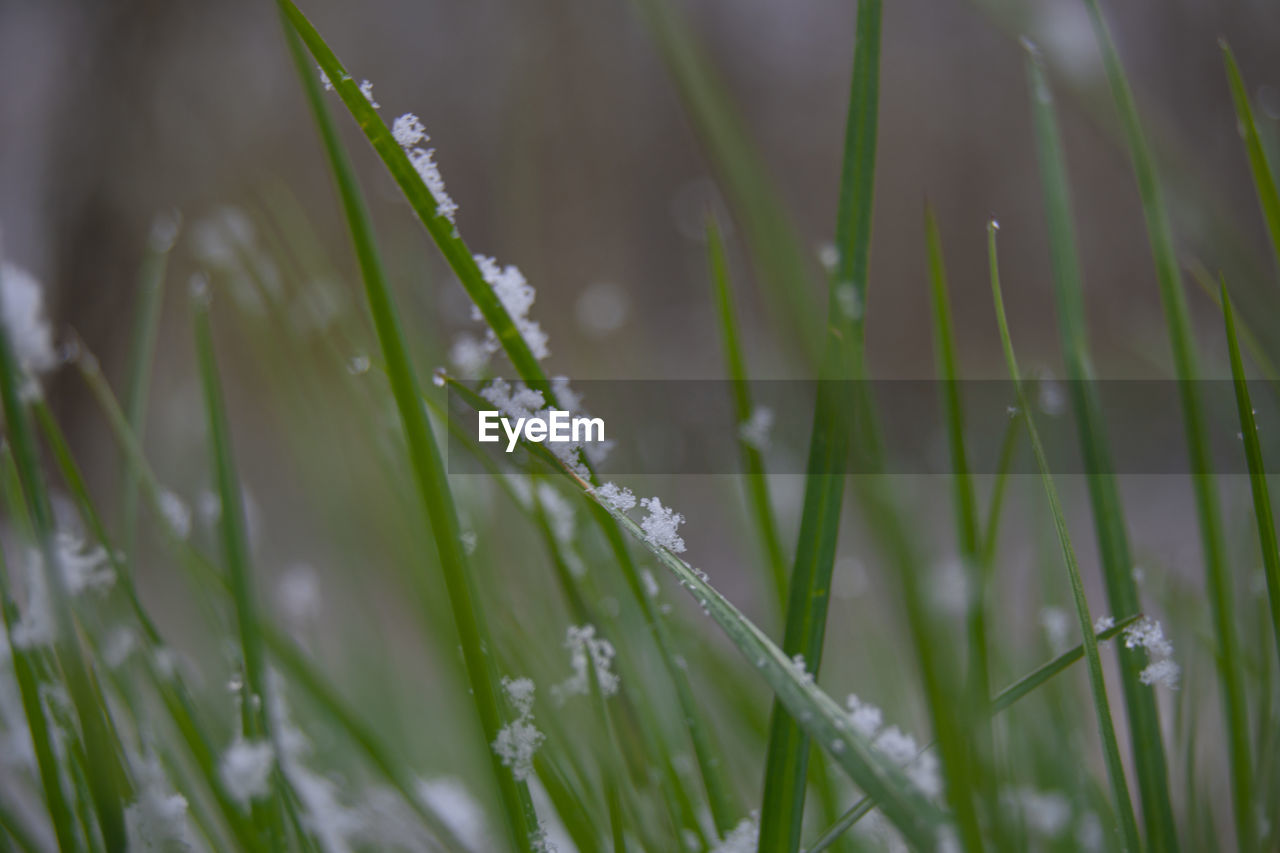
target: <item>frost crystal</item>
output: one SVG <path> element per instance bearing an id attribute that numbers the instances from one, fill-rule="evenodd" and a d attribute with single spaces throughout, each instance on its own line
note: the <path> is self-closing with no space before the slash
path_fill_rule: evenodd
<path id="1" fill-rule="evenodd" d="M 110 566 L 107 551 L 100 545 L 90 549 L 79 537 L 67 532 L 58 532 L 55 538 L 55 547 L 67 591 L 73 595 L 92 589 L 97 592 L 104 592 L 115 583 L 115 573 Z"/>
<path id="2" fill-rule="evenodd" d="M 1124 633 L 1126 648 L 1146 648 L 1150 656 L 1154 659 L 1167 658 L 1173 654 L 1173 647 L 1164 636 L 1162 626 L 1158 621 L 1148 618 L 1143 619 L 1126 629 Z"/>
<path id="3" fill-rule="evenodd" d="M 862 702 L 856 695 L 850 694 L 846 701 L 852 725 L 855 729 L 868 738 L 874 737 L 882 724 L 883 716 L 881 709 L 869 703 Z"/>
<path id="4" fill-rule="evenodd" d="M 481 341 L 469 334 L 461 334 L 455 339 L 450 351 L 450 361 L 462 376 L 475 376 L 483 370 L 489 359 L 491 353 Z"/>
<path id="5" fill-rule="evenodd" d="M 846 701 L 850 723 L 855 731 L 871 740 L 872 744 L 885 758 L 902 767 L 909 780 L 927 796 L 934 797 L 941 793 L 941 777 L 937 759 L 931 752 L 922 751 L 914 737 L 904 732 L 895 725 L 882 730 L 883 714 L 879 708 L 860 699 L 855 695 L 850 695 Z"/>
<path id="6" fill-rule="evenodd" d="M 790 665 L 803 683 L 808 684 L 813 683 L 814 677 L 813 673 L 808 671 L 806 662 L 802 654 L 797 653 L 790 659 Z"/>
<path id="7" fill-rule="evenodd" d="M 189 536 L 191 528 L 191 512 L 183 500 L 175 493 L 167 489 L 161 491 L 159 495 L 159 508 L 172 533 L 179 539 L 184 540 Z"/>
<path id="8" fill-rule="evenodd" d="M 528 318 L 528 313 L 536 297 L 536 292 L 515 265 L 500 266 L 494 258 L 476 254 L 474 258 L 485 281 L 489 284 L 516 326 L 535 358 L 542 359 L 548 357 L 547 337 L 538 323 Z M 490 330 L 489 345 L 494 352 L 499 347 L 496 338 Z M 473 306 L 472 317 L 477 321 L 485 319 L 477 306 Z"/>
<path id="9" fill-rule="evenodd" d="M 434 159 L 434 149 L 415 148 L 408 152 L 410 161 L 437 204 L 437 214 L 456 224 L 456 213 L 458 206 L 446 191 L 444 180 Z"/>
<path id="10" fill-rule="evenodd" d="M 686 548 L 684 541 L 677 533 L 677 527 L 686 520 L 683 515 L 663 506 L 657 496 L 640 500 L 641 505 L 648 511 L 648 515 L 641 521 L 640 526 L 648 541 L 655 546 L 662 547 L 676 553 L 684 552 Z"/>
<path id="11" fill-rule="evenodd" d="M 619 677 L 611 669 L 615 651 L 609 640 L 596 637 L 596 627 L 590 624 L 581 626 L 570 626 L 567 631 L 564 647 L 569 650 L 574 674 L 564 681 L 552 687 L 552 695 L 556 702 L 561 704 L 568 698 L 575 695 L 586 695 L 589 691 L 589 677 L 593 669 L 601 694 L 606 697 L 616 694 L 619 686 Z"/>
<path id="12" fill-rule="evenodd" d="M 19 618 L 12 630 L 13 645 L 23 649 L 52 643 L 56 635 L 56 628 L 46 579 L 43 559 L 37 550 L 29 549 L 24 562 L 27 600 Z"/>
<path id="13" fill-rule="evenodd" d="M 535 688 L 533 681 L 527 678 L 512 679 L 504 676 L 502 683 L 504 690 L 518 714 L 517 719 L 501 728 L 491 746 L 504 765 L 510 768 L 516 779 L 522 781 L 528 780 L 533 774 L 533 756 L 546 737 L 534 726 L 532 712 Z"/>
<path id="14" fill-rule="evenodd" d="M 30 273 L 10 263 L 0 263 L 0 320 L 3 324 L 14 356 L 25 376 L 21 392 L 25 400 L 39 397 L 39 386 L 34 377 L 55 367 L 59 361 L 53 345 L 51 329 L 44 315 L 43 288 Z"/>
<path id="15" fill-rule="evenodd" d="M 373 90 L 373 84 L 367 79 L 362 81 L 359 87 L 360 92 L 366 99 L 374 109 L 380 109 L 380 104 L 374 99 Z"/>
<path id="16" fill-rule="evenodd" d="M 1171 659 L 1165 658 L 1151 663 L 1139 673 L 1141 682 L 1146 685 L 1158 685 L 1174 690 L 1178 689 L 1180 681 L 1181 671 L 1180 665 Z"/>
<path id="17" fill-rule="evenodd" d="M 334 89 L 333 85 L 327 74 L 322 68 L 318 68 L 319 79 L 325 91 L 333 91 Z"/>
<path id="18" fill-rule="evenodd" d="M 153 758 L 134 769 L 137 783 L 137 799 L 126 808 L 125 815 L 126 830 L 129 850 L 166 852 L 192 849 L 192 837 L 187 815 L 188 803 L 183 796 L 172 791 L 166 781 L 159 763 Z"/>
<path id="19" fill-rule="evenodd" d="M 626 512 L 635 507 L 637 501 L 630 489 L 618 486 L 612 482 L 607 482 L 595 489 L 597 498 L 621 512 Z"/>
<path id="20" fill-rule="evenodd" d="M 743 819 L 717 844 L 712 848 L 711 853 L 756 853 L 759 841 L 759 826 L 758 815 L 754 812 L 748 817 Z"/>
<path id="21" fill-rule="evenodd" d="M 425 128 L 417 116 L 412 113 L 407 113 L 395 119 L 392 128 L 392 136 L 400 146 L 407 149 L 412 148 L 429 139 L 426 133 Z"/>
<path id="22" fill-rule="evenodd" d="M 1099 634 L 1109 630 L 1115 625 L 1115 621 L 1113 617 L 1109 616 L 1101 616 L 1095 621 L 1094 628 L 1094 633 Z"/>
<path id="23" fill-rule="evenodd" d="M 740 439 L 749 446 L 761 451 L 767 450 L 770 443 L 770 435 L 774 421 L 774 412 L 770 408 L 762 406 L 755 406 L 748 420 L 740 424 L 738 432 Z"/>
<path id="24" fill-rule="evenodd" d="M 266 794 L 270 777 L 275 761 L 271 744 L 264 741 L 249 741 L 239 738 L 223 754 L 219 769 L 222 780 L 229 794 L 245 808 L 251 800 Z"/>

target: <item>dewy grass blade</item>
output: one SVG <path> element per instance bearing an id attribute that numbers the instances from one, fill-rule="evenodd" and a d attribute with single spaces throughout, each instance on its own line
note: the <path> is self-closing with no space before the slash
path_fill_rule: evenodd
<path id="1" fill-rule="evenodd" d="M 1244 82 L 1232 51 L 1224 38 L 1219 43 L 1222 51 L 1238 122 L 1245 145 L 1255 188 L 1267 227 L 1276 263 L 1276 272 L 1280 275 L 1280 193 L 1259 134 Z"/>
<path id="2" fill-rule="evenodd" d="M 735 418 L 740 427 L 748 423 L 755 413 L 729 282 L 727 265 L 721 233 L 713 216 L 708 216 L 707 237 L 712 282 L 714 289 L 726 364 L 732 388 Z M 748 496 L 774 589 L 776 606 L 781 609 L 786 601 L 788 581 L 786 560 L 783 553 L 769 492 L 767 476 L 760 448 L 739 434 L 739 442 Z"/>
<path id="3" fill-rule="evenodd" d="M 526 784 L 507 769 L 489 745 L 496 741 L 504 723 L 499 696 L 496 667 L 488 652 L 491 645 L 462 542 L 461 531 L 443 463 L 421 401 L 418 383 L 374 238 L 371 222 L 353 172 L 322 98 L 318 84 L 291 32 L 285 33 L 331 165 L 359 264 L 367 300 L 408 447 L 415 483 L 434 539 L 462 649 L 468 680 L 486 741 L 486 749 L 501 795 L 512 843 L 519 851 L 531 851 L 541 831 Z M 434 202 L 401 150 L 353 82 L 346 79 L 335 57 L 292 4 L 282 0 L 281 7 L 328 75 L 398 180 L 409 175 L 408 185 L 400 182 L 407 195 L 421 195 L 414 204 L 451 264 L 456 257 L 466 257 L 458 276 L 470 268 L 483 298 L 502 315 L 484 312 L 519 369 L 522 352 L 541 371 L 492 290 L 484 283 L 463 243 L 448 233 L 452 226 L 438 219 Z M 505 320 L 508 332 L 496 327 L 498 319 Z"/>
<path id="4" fill-rule="evenodd" d="M 1055 529 L 1068 575 L 1079 623 L 1084 639 L 1084 650 L 1100 735 L 1115 809 L 1121 823 L 1122 843 L 1127 850 L 1137 853 L 1142 849 L 1115 733 L 1089 608 L 1061 505 L 1022 385 L 1006 319 L 1000 285 L 996 247 L 996 229 L 994 221 L 989 227 L 989 248 L 991 284 L 1000 336 L 1010 377 L 1015 389 L 1017 401 L 1037 463 L 1053 517 Z"/>
<path id="5" fill-rule="evenodd" d="M 80 730 L 79 735 L 87 761 L 87 782 L 103 843 L 110 852 L 123 851 L 127 844 L 123 802 L 129 793 L 129 781 L 119 760 L 120 748 L 108 719 L 108 709 L 99 703 L 91 673 L 84 656 L 54 539 L 56 532 L 53 511 L 40 466 L 37 446 L 26 407 L 21 398 L 21 389 L 26 378 L 13 353 L 7 320 L 0 322 L 0 387 L 7 435 L 40 556 L 54 621 L 53 650 L 62 672 Z M 50 789 L 64 777 L 43 763 L 40 769 L 47 801 L 61 844 L 67 841 L 71 821 L 63 794 Z M 45 713 L 38 695 L 33 706 L 24 704 L 27 713 Z"/>
<path id="6" fill-rule="evenodd" d="M 1237 406 L 1241 427 L 1241 436 L 1248 465 L 1253 502 L 1258 529 L 1270 610 L 1272 632 L 1277 648 L 1277 660 L 1280 661 L 1280 552 L 1264 463 L 1246 377 L 1237 339 L 1234 311 L 1224 280 L 1219 286 Z"/>
<path id="7" fill-rule="evenodd" d="M 1207 593 L 1214 623 L 1218 669 L 1233 793 L 1233 814 L 1241 850 L 1255 849 L 1256 818 L 1252 792 L 1251 748 L 1239 645 L 1236 635 L 1231 577 L 1226 562 L 1223 527 L 1207 437 L 1206 410 L 1198 388 L 1199 373 L 1194 339 L 1159 180 L 1130 88 L 1097 0 L 1085 0 L 1134 167 L 1155 265 L 1178 382 L 1193 486 L 1204 554 Z"/>
<path id="8" fill-rule="evenodd" d="M 1031 52 L 1029 63 L 1031 103 L 1048 227 L 1056 306 L 1071 404 L 1080 438 L 1082 458 L 1091 474 L 1087 481 L 1108 603 L 1112 613 L 1133 613 L 1140 609 L 1125 519 L 1089 351 L 1082 282 L 1071 215 L 1069 180 L 1048 81 L 1035 53 Z M 1118 644 L 1116 648 L 1131 735 L 1131 746 L 1148 843 L 1156 850 L 1177 850 L 1177 834 L 1168 788 L 1168 772 L 1157 706 L 1151 689 L 1141 683 L 1139 675 L 1145 664 L 1145 651 Z"/>
<path id="9" fill-rule="evenodd" d="M 310 22 L 291 0 L 278 0 L 282 12 L 328 79 L 428 231 L 433 240 L 494 333 L 519 375 L 527 381 L 546 382 L 545 373 L 495 292 L 485 281 L 473 255 L 449 219 L 440 214 L 437 202 L 401 147 L 394 139 L 390 130 Z M 303 77 L 315 83 L 313 70 L 304 64 Z"/>
<path id="10" fill-rule="evenodd" d="M 831 282 L 822 370 L 816 403 L 797 552 L 789 586 L 783 646 L 789 656 L 801 655 L 808 670 L 816 676 L 821 662 L 830 587 L 843 502 L 844 472 L 855 429 L 854 407 L 848 385 L 862 376 L 863 307 L 866 298 L 878 116 L 881 0 L 863 0 L 858 5 L 854 57 L 836 229 L 837 265 Z M 798 849 L 803 820 L 810 743 L 779 697 L 774 706 L 761 811 L 760 850 L 789 852 Z"/>

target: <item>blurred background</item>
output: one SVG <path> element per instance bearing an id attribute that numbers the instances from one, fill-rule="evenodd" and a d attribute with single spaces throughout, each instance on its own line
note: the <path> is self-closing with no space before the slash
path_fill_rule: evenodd
<path id="1" fill-rule="evenodd" d="M 517 0 L 452 2 L 306 0 L 301 6 L 357 79 L 370 79 L 386 120 L 410 111 L 423 119 L 471 248 L 518 266 L 539 294 L 532 313 L 551 337 L 550 372 L 581 379 L 715 378 L 724 375 L 702 235 L 704 211 L 725 207 L 714 168 L 637 3 Z M 129 351 L 140 267 L 157 217 L 182 216 L 167 281 L 179 298 L 194 271 L 215 269 L 215 302 L 254 312 L 225 253 L 228 239 L 254 254 L 256 286 L 281 278 L 328 279 L 320 315 L 364 316 L 360 287 L 331 181 L 272 3 L 256 0 L 118 0 L 106 3 L 0 0 L 0 237 L 4 255 L 45 281 L 56 326 L 74 328 L 116 381 Z M 936 207 L 947 257 L 961 358 L 969 378 L 1004 376 L 987 281 L 985 223 L 998 218 L 1010 321 L 1023 366 L 1060 372 L 1047 246 L 1019 36 L 1039 44 L 1054 78 L 1073 182 L 1075 214 L 1097 367 L 1105 378 L 1168 377 L 1168 349 L 1140 205 L 1083 4 L 1075 0 L 896 0 L 885 9 L 878 167 L 868 309 L 871 370 L 880 378 L 933 376 L 923 229 L 925 199 Z M 1280 354 L 1279 292 L 1216 44 L 1222 34 L 1234 47 L 1273 154 L 1280 134 L 1280 5 L 1268 0 L 1124 0 L 1105 7 L 1168 182 L 1167 198 L 1187 270 L 1224 270 L 1265 351 Z M 672 4 L 702 45 L 813 262 L 812 295 L 822 298 L 820 251 L 832 239 L 856 4 L 831 0 L 693 0 Z M 241 461 L 254 510 L 272 533 L 254 540 L 262 568 L 284 584 L 302 562 L 373 597 L 350 605 L 394 634 L 412 606 L 361 579 L 397 555 L 367 550 L 385 480 L 341 414 L 323 408 L 282 423 L 276 406 L 291 378 L 267 370 L 237 324 L 219 321 L 220 351 Z M 426 376 L 460 331 L 475 331 L 466 298 L 348 116 L 339 114 Z M 198 511 L 208 469 L 185 299 L 169 298 L 161 331 L 146 450 L 163 476 Z M 754 548 L 729 478 L 691 478 L 664 491 L 689 518 L 689 547 L 720 586 L 754 616 L 764 614 L 749 566 Z M 1185 579 L 1188 608 L 1202 577 L 1189 488 L 1137 476 L 1124 480 L 1140 558 Z M 738 230 L 726 238 L 751 372 L 761 378 L 809 376 L 799 345 L 772 308 Z M 111 438 L 70 370 L 49 378 L 46 389 L 96 484 L 118 477 Z M 261 222 L 286 218 L 310 235 L 314 270 L 288 270 Z M 1218 312 L 1185 275 L 1211 376 L 1227 376 Z M 1019 568 L 1051 555 L 1040 509 L 1014 503 L 1012 513 L 1033 520 L 1003 559 Z M 856 534 L 838 568 L 837 598 L 849 603 L 875 582 Z M 1091 590 L 1096 590 L 1096 562 L 1081 483 L 1064 484 Z M 946 488 L 927 477 L 907 486 L 922 519 L 947 512 Z M 774 490 L 790 553 L 802 482 L 782 477 Z M 165 596 L 173 580 L 161 568 L 143 576 L 152 594 L 173 605 L 165 621 L 183 633 L 182 596 Z M 1229 519 L 1248 523 L 1247 483 L 1227 486 Z M 837 617 L 832 642 L 856 646 L 855 630 Z M 1255 579 L 1256 556 L 1239 561 L 1241 590 Z M 342 506 L 350 525 L 316 532 Z M 320 461 L 302 473 L 292 451 Z M 949 526 L 928 534 L 948 548 Z M 883 674 L 885 693 L 905 690 Z M 359 359 L 359 341 L 341 355 Z"/>

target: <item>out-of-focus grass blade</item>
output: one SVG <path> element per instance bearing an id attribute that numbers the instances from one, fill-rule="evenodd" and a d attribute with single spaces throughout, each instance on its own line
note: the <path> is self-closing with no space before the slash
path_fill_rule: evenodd
<path id="1" fill-rule="evenodd" d="M 258 615 L 246 528 L 243 494 L 234 460 L 229 424 L 222 394 L 214 350 L 209 312 L 208 284 L 201 276 L 193 281 L 191 300 L 191 320 L 206 415 L 213 477 L 220 507 L 218 516 L 219 536 L 227 578 L 236 617 L 243 671 L 243 692 L 240 704 L 242 735 L 247 740 L 262 739 L 272 744 L 279 767 L 279 746 L 273 735 L 267 711 L 269 701 L 265 653 Z M 270 848 L 284 843 L 280 809 L 288 795 L 282 789 L 282 774 L 278 771 L 272 774 L 275 799 L 253 801 L 252 813 L 259 835 Z"/>
<path id="2" fill-rule="evenodd" d="M 468 680 L 485 738 L 485 747 L 500 790 L 512 843 L 519 851 L 531 851 L 540 828 L 526 784 L 512 774 L 488 745 L 496 740 L 504 718 L 500 706 L 496 667 L 487 650 L 492 647 L 463 547 L 457 514 L 440 454 L 421 402 L 418 382 L 375 242 L 372 226 L 352 169 L 324 103 L 319 86 L 292 31 L 285 33 L 331 166 L 360 267 L 367 300 L 405 436 L 417 489 L 434 539 L 462 649 Z M 452 225 L 436 216 L 435 202 L 390 133 L 312 27 L 288 0 L 281 0 L 282 11 L 324 69 L 417 210 L 440 247 L 465 283 L 470 273 L 472 295 L 520 370 L 524 356 L 540 371 L 492 289 L 485 284 L 461 240 L 451 236 Z"/>
<path id="3" fill-rule="evenodd" d="M 644 17 L 705 149 L 709 161 L 726 190 L 736 218 L 746 234 L 746 243 L 763 281 L 766 298 L 776 314 L 786 319 L 791 338 L 812 364 L 818 364 L 822 354 L 817 332 L 820 315 L 811 272 L 813 265 L 784 209 L 779 194 L 768 179 L 760 154 L 749 144 L 749 137 L 687 22 L 669 0 L 637 0 L 635 5 Z"/>
<path id="4" fill-rule="evenodd" d="M 153 224 L 140 274 L 139 293 L 130 352 L 125 397 L 128 420 L 133 432 L 140 440 L 144 433 L 152 364 L 162 309 L 165 279 L 170 251 L 176 240 L 180 219 L 175 214 L 155 220 Z M 127 465 L 123 474 L 122 501 L 123 529 L 122 539 L 126 554 L 134 554 L 138 505 L 138 485 L 135 469 Z"/>
<path id="5" fill-rule="evenodd" d="M 1132 613 L 1140 609 L 1126 524 L 1088 346 L 1082 283 L 1071 214 L 1068 174 L 1047 77 L 1033 50 L 1029 58 L 1031 103 L 1049 235 L 1055 298 L 1070 398 L 1077 425 L 1084 462 L 1091 474 L 1087 481 L 1108 601 L 1112 613 Z M 1146 652 L 1117 645 L 1122 687 L 1131 733 L 1132 752 L 1148 842 L 1153 849 L 1175 851 L 1178 845 L 1168 787 L 1168 772 L 1157 707 L 1152 691 L 1139 680 Z"/>
<path id="6" fill-rule="evenodd" d="M 129 793 L 129 782 L 119 761 L 120 749 L 107 716 L 108 711 L 99 701 L 80 643 L 58 552 L 54 544 L 56 531 L 53 513 L 40 465 L 37 446 L 21 390 L 27 380 L 13 353 L 7 323 L 0 322 L 0 385 L 7 436 L 32 525 L 35 546 L 40 554 L 55 625 L 54 651 L 80 728 L 79 735 L 87 760 L 87 782 L 103 843 L 108 851 L 123 851 L 127 844 L 123 802 Z M 56 762 L 56 757 L 47 756 L 40 768 L 47 801 L 61 843 L 75 843 L 63 793 L 54 790 L 62 776 L 48 761 Z M 35 740 L 42 725 L 31 718 L 32 711 L 43 716 L 42 700 L 36 694 L 31 705 L 24 704 Z"/>
<path id="7" fill-rule="evenodd" d="M 987 650 L 986 607 L 988 574 L 982 546 L 975 490 L 969 466 L 964 433 L 964 412 L 959 383 L 960 374 L 956 355 L 950 303 L 940 236 L 932 208 L 926 203 L 925 222 L 933 312 L 934 343 L 939 371 L 943 380 L 942 393 L 952 470 L 951 477 L 958 549 L 964 566 L 967 593 L 965 617 L 969 648 L 967 681 L 961 696 L 967 707 L 960 713 L 971 725 L 970 754 L 965 764 L 973 778 L 964 782 L 975 785 L 980 793 L 994 834 L 1000 837 L 1003 814 L 991 769 L 993 765 L 993 736 L 982 712 L 990 691 Z"/>
<path id="8" fill-rule="evenodd" d="M 788 656 L 801 655 L 808 670 L 816 676 L 821 663 L 830 588 L 843 501 L 845 463 L 854 440 L 855 420 L 854 391 L 849 386 L 863 375 L 863 321 L 870 242 L 878 115 L 881 0 L 863 0 L 858 5 L 854 57 L 836 228 L 837 265 L 830 287 L 824 348 L 806 476 L 805 494 L 795 562 L 790 579 L 783 644 Z M 799 845 L 805 802 L 809 741 L 779 696 L 775 702 L 768 749 L 761 811 L 760 848 L 771 851 L 795 851 Z"/>
<path id="9" fill-rule="evenodd" d="M 1280 553 L 1265 468 L 1245 372 L 1238 345 L 1233 308 L 1224 280 L 1220 286 L 1220 295 L 1229 350 L 1229 355 L 1241 428 L 1241 434 L 1250 475 L 1250 482 L 1268 593 L 1273 633 L 1277 648 L 1277 660 L 1280 660 Z"/>
<path id="10" fill-rule="evenodd" d="M 1003 504 L 1016 447 L 1020 421 L 1018 417 L 1011 417 L 1003 435 L 994 481 L 989 499 L 986 521 L 984 528 L 982 549 L 984 566 L 989 572 L 994 565 L 998 540 L 999 524 L 1002 517 Z"/>
<path id="11" fill-rule="evenodd" d="M 1280 194 L 1258 131 L 1245 85 L 1232 51 L 1225 39 L 1220 39 L 1219 43 L 1222 51 L 1236 113 L 1245 145 L 1256 191 L 1268 230 L 1277 267 L 1275 272 L 1280 273 Z"/>
<path id="12" fill-rule="evenodd" d="M 1064 516 L 1043 448 L 1023 390 L 1005 314 L 999 279 L 994 222 L 989 227 L 989 245 L 992 291 L 1001 339 L 1007 365 L 1050 507 L 1064 562 L 1066 566 L 1079 623 L 1084 639 L 1084 650 L 1101 740 L 1115 808 L 1121 822 L 1122 840 L 1125 848 L 1136 853 L 1141 850 L 1141 843 L 1119 752 L 1089 608 Z"/>
<path id="13" fill-rule="evenodd" d="M 417 214 L 446 260 L 498 339 L 519 375 L 529 381 L 546 382 L 545 374 L 493 289 L 485 282 L 473 255 L 451 221 L 439 214 L 437 202 L 380 116 L 309 21 L 291 0 L 279 0 L 280 7 L 287 20 L 314 58 Z M 314 82 L 315 75 L 308 65 L 304 77 Z"/>
<path id="14" fill-rule="evenodd" d="M 993 716 L 1003 711 L 1084 657 L 1084 645 L 1077 645 L 1007 687 L 990 700 L 989 713 Z M 805 848 L 805 853 L 817 853 L 828 848 L 844 833 L 870 812 L 877 805 L 871 797 L 864 797 L 848 810 L 812 844 Z M 1096 633 L 1096 642 L 1100 643 L 1110 640 L 1141 618 L 1141 614 L 1135 614 L 1118 621 L 1107 630 Z"/>
<path id="15" fill-rule="evenodd" d="M 708 216 L 707 237 L 711 274 L 720 326 L 725 360 L 731 384 L 736 422 L 740 425 L 749 421 L 754 411 L 745 360 L 742 352 L 738 326 L 734 311 L 722 238 L 714 216 Z M 770 498 L 766 472 L 760 450 L 739 436 L 739 442 L 749 501 L 774 589 L 776 607 L 781 609 L 786 601 L 788 584 L 786 560 L 782 549 Z"/>
<path id="16" fill-rule="evenodd" d="M 1233 812 L 1241 850 L 1255 849 L 1256 818 L 1252 793 L 1251 748 L 1239 645 L 1236 635 L 1231 578 L 1226 563 L 1223 528 L 1207 435 L 1206 412 L 1198 385 L 1199 373 L 1195 343 L 1157 173 L 1125 74 L 1102 14 L 1098 0 L 1085 0 L 1135 171 L 1157 275 L 1179 387 L 1190 466 L 1204 554 L 1207 591 L 1215 629 L 1216 651 L 1233 793 Z"/>

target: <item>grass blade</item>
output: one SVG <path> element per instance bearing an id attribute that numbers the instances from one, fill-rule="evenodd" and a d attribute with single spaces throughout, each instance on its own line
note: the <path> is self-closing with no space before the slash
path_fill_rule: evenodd
<path id="1" fill-rule="evenodd" d="M 1226 563 L 1223 529 L 1208 444 L 1205 409 L 1197 385 L 1199 374 L 1193 334 L 1157 173 L 1125 74 L 1103 18 L 1098 0 L 1085 0 L 1134 167 L 1156 269 L 1179 389 L 1206 571 L 1206 584 L 1214 627 L 1233 796 L 1233 812 L 1239 847 L 1247 851 L 1256 848 L 1251 771 L 1251 750 L 1239 646 L 1236 634 L 1231 580 Z"/>
<path id="2" fill-rule="evenodd" d="M 1088 344 L 1082 283 L 1072 219 L 1068 175 L 1048 81 L 1034 52 L 1029 61 L 1032 111 L 1047 218 L 1056 306 L 1071 403 L 1080 440 L 1082 458 L 1091 475 L 1087 481 L 1108 603 L 1112 613 L 1134 613 L 1140 609 L 1124 512 L 1114 469 Z M 1168 771 L 1155 696 L 1139 679 L 1146 654 L 1140 649 L 1129 649 L 1118 643 L 1116 649 L 1131 735 L 1132 753 L 1148 843 L 1153 849 L 1175 851 L 1178 845 L 1168 787 Z"/>
<path id="3" fill-rule="evenodd" d="M 1277 660 L 1280 661 L 1280 553 L 1264 463 L 1246 377 L 1237 339 L 1233 306 L 1224 281 L 1220 285 L 1220 297 L 1223 313 L 1243 444 L 1248 464 L 1251 490 L 1259 536 L 1270 609 L 1273 633 L 1277 648 Z"/>
<path id="4" fill-rule="evenodd" d="M 742 352 L 738 326 L 734 311 L 722 236 L 713 216 L 707 220 L 707 237 L 710 265 L 726 365 L 732 389 L 735 419 L 738 424 L 744 424 L 752 417 L 754 410 L 744 356 Z M 787 568 L 771 503 L 766 471 L 760 449 L 738 436 L 749 501 L 774 589 L 776 607 L 781 608 L 786 600 L 788 583 Z"/>
<path id="5" fill-rule="evenodd" d="M 89 765 L 84 769 L 103 843 L 108 851 L 123 851 L 127 845 L 123 803 L 130 785 L 119 762 L 120 748 L 104 707 L 99 702 L 92 675 L 84 657 L 54 539 L 56 532 L 52 508 L 42 473 L 35 439 L 27 409 L 21 398 L 23 384 L 28 380 L 13 354 L 7 322 L 0 322 L 0 387 L 7 434 L 36 545 L 43 559 L 43 569 L 55 626 L 54 652 L 66 683 L 79 727 L 79 736 Z M 41 777 L 60 845 L 69 842 L 71 821 L 62 792 L 53 790 L 61 777 L 47 761 L 41 763 Z M 30 725 L 32 712 L 44 714 L 38 695 L 31 706 L 24 703 Z"/>
<path id="6" fill-rule="evenodd" d="M 1142 850 L 1111 715 L 1093 624 L 1074 552 L 1058 496 L 1031 412 L 1024 394 L 1006 319 L 1000 285 L 996 249 L 996 228 L 993 222 L 989 228 L 989 244 L 992 293 L 1006 362 L 1052 514 L 1064 562 L 1066 566 L 1077 615 L 1084 640 L 1084 651 L 1103 750 L 1115 808 L 1121 822 L 1122 840 L 1125 848 L 1135 853 Z"/>
<path id="7" fill-rule="evenodd" d="M 441 456 L 420 399 L 419 385 L 373 235 L 371 222 L 352 169 L 323 102 L 319 87 L 292 33 L 286 34 L 335 178 L 361 271 L 366 297 L 408 447 L 415 482 L 436 547 L 461 645 L 469 683 L 485 737 L 486 749 L 499 788 L 512 841 L 517 850 L 530 852 L 540 830 L 526 784 L 506 769 L 488 745 L 495 741 L 503 724 L 495 665 L 487 651 L 491 646 L 461 539 L 461 531 Z M 451 225 L 436 216 L 435 202 L 385 126 L 312 27 L 288 0 L 281 0 L 282 11 L 334 83 L 411 201 L 464 283 L 470 273 L 472 295 L 519 369 L 523 360 L 540 369 L 491 288 L 487 286 L 461 240 L 450 235 Z"/>
<path id="8" fill-rule="evenodd" d="M 1254 184 L 1267 227 L 1276 263 L 1276 272 L 1280 274 L 1280 191 L 1273 175 L 1259 134 L 1243 79 L 1232 51 L 1225 39 L 1220 39 L 1219 43 L 1222 51 L 1234 105 L 1246 149 Z"/>
<path id="9" fill-rule="evenodd" d="M 853 67 L 836 230 L 838 260 L 830 291 L 821 380 L 858 379 L 862 374 L 863 324 L 861 306 L 865 304 L 874 182 L 879 86 L 879 61 L 882 0 L 862 0 L 858 6 Z M 844 469 L 855 427 L 853 407 L 845 381 L 819 381 L 796 557 L 790 580 L 783 646 L 789 656 L 801 655 L 809 671 L 816 675 L 821 664 L 830 586 L 843 501 Z M 775 703 L 768 749 L 761 814 L 760 847 L 766 851 L 795 851 L 799 845 L 805 801 L 809 741 L 779 697 Z"/>

